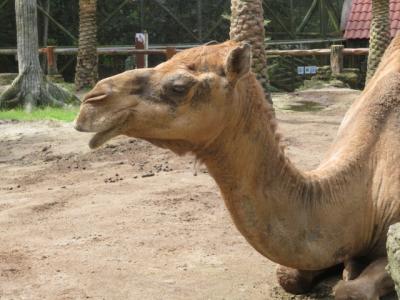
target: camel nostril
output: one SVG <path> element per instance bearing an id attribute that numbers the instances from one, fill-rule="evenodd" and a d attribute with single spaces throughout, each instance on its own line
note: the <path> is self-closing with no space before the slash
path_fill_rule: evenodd
<path id="1" fill-rule="evenodd" d="M 109 96 L 108 93 L 101 92 L 99 93 L 90 93 L 85 96 L 83 100 L 83 103 L 90 102 L 100 101 L 103 100 Z"/>
<path id="2" fill-rule="evenodd" d="M 101 82 L 96 85 L 96 87 L 87 94 L 85 96 L 83 99 L 83 103 L 90 102 L 94 102 L 103 100 L 110 96 L 112 93 L 112 86 L 110 83 L 106 82 Z"/>

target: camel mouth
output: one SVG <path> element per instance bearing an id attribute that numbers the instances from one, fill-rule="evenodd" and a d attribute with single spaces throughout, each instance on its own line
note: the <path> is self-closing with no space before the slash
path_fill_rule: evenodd
<path id="1" fill-rule="evenodd" d="M 113 138 L 121 134 L 121 129 L 125 123 L 126 122 L 122 122 L 106 130 L 99 132 L 98 132 L 90 139 L 89 144 L 90 149 L 94 149 L 98 148 Z"/>
<path id="2" fill-rule="evenodd" d="M 94 149 L 98 148 L 111 139 L 119 134 L 116 128 L 111 128 L 111 129 L 97 133 L 90 139 L 89 144 L 90 149 Z"/>

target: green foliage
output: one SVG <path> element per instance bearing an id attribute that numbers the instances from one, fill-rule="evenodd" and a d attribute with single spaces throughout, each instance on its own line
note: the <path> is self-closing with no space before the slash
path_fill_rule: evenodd
<path id="1" fill-rule="evenodd" d="M 133 45 L 135 33 L 145 31 L 149 33 L 151 44 L 199 43 L 212 40 L 223 41 L 228 38 L 229 30 L 230 0 L 201 0 L 201 28 L 199 28 L 199 22 L 197 1 L 158 0 L 148 1 L 143 0 L 143 16 L 140 10 L 140 1 L 128 1 L 125 5 L 120 6 L 125 0 L 108 1 L 104 0 L 98 0 L 98 40 L 100 45 Z M 293 10 L 290 9 L 290 0 L 266 0 L 267 5 L 264 9 L 266 20 L 272 20 L 268 25 L 268 30 L 273 39 L 290 39 L 282 25 L 292 31 L 300 24 L 314 0 L 293 0 Z M 50 15 L 78 38 L 79 28 L 79 0 L 50 0 Z M 0 47 L 16 46 L 14 1 L 10 0 L 0 11 Z M 72 39 L 50 21 L 49 26 L 49 40 L 52 45 L 77 45 Z M 308 24 L 299 38 L 304 37 L 310 32 L 310 37 L 315 37 L 315 33 L 321 32 L 321 18 L 319 6 L 317 7 Z M 334 10 L 333 14 L 339 18 L 343 0 L 326 0 Z M 39 11 L 39 36 L 43 36 L 43 14 Z M 333 25 L 331 19 L 327 17 L 328 21 L 327 30 L 330 34 L 336 30 Z M 41 44 L 43 39 L 39 38 Z M 281 22 L 277 21 L 277 17 Z"/>
<path id="2" fill-rule="evenodd" d="M 106 45 L 117 45 L 121 44 L 128 45 L 134 43 L 134 35 L 138 32 L 147 31 L 151 44 L 174 44 L 206 42 L 210 40 L 216 40 L 223 41 L 228 38 L 229 28 L 229 22 L 225 21 L 221 23 L 219 22 L 221 15 L 229 12 L 229 1 L 224 1 L 219 5 L 219 1 L 203 0 L 202 5 L 202 35 L 204 39 L 199 39 L 199 33 L 196 1 L 178 1 L 174 0 L 152 1 L 144 1 L 143 17 L 140 11 L 140 1 L 130 1 L 111 18 L 104 25 L 104 23 L 114 11 L 117 5 L 114 1 L 98 0 L 98 21 L 99 29 L 98 36 L 99 44 Z M 173 16 L 174 16 L 185 26 L 181 26 Z M 211 28 L 217 28 L 214 32 L 210 33 Z M 122 0 L 116 3 L 122 3 Z"/>
<path id="3" fill-rule="evenodd" d="M 324 11 L 325 16 L 321 16 L 321 11 L 318 3 L 310 19 L 302 32 L 296 32 L 296 30 L 302 22 L 313 2 L 313 0 L 292 0 L 293 6 L 293 10 L 290 9 L 290 0 L 267 0 L 267 2 L 269 9 L 264 9 L 266 18 L 272 21 L 268 29 L 268 34 L 272 36 L 272 39 L 277 39 L 282 40 L 289 39 L 293 39 L 284 27 L 291 32 L 298 38 L 315 38 L 321 35 L 322 24 L 326 24 L 326 32 L 328 36 L 337 36 L 341 34 L 337 29 L 333 23 L 327 11 Z M 325 0 L 328 4 L 333 9 L 331 13 L 334 18 L 339 22 L 340 22 L 341 11 L 344 0 Z M 281 21 L 282 22 L 278 22 L 277 18 Z"/>
<path id="4" fill-rule="evenodd" d="M 0 47 L 15 47 L 16 43 L 16 32 L 14 1 L 8 1 L 5 5 L 0 11 Z M 4 62 L 0 60 L 1 64 Z"/>
<path id="5" fill-rule="evenodd" d="M 31 112 L 27 112 L 22 109 L 4 110 L 0 110 L 0 120 L 11 120 L 26 121 L 49 120 L 55 120 L 69 122 L 73 121 L 78 112 L 78 107 L 64 108 L 59 108 L 48 107 L 44 108 L 36 109 Z"/>
<path id="6" fill-rule="evenodd" d="M 192 44 L 205 43 L 212 40 L 223 42 L 229 38 L 230 0 L 201 0 L 201 21 L 198 14 L 198 4 L 196 0 L 188 1 L 166 0 L 137 0 L 133 1 L 117 0 L 112 1 L 98 0 L 97 12 L 98 40 L 98 45 L 133 45 L 136 32 L 148 31 L 150 44 Z M 300 33 L 296 33 L 294 37 L 285 30 L 295 32 L 310 8 L 314 0 L 266 0 L 264 7 L 265 23 L 267 32 L 265 40 L 286 40 L 316 38 L 321 36 L 321 12 L 318 4 L 304 30 Z M 50 15 L 77 38 L 79 33 L 79 0 L 50 0 Z M 14 1 L 10 0 L 0 11 L 0 47 L 16 47 Z M 297 87 L 299 79 L 293 73 L 297 64 L 284 59 L 276 65 L 277 61 L 273 59 L 270 61 L 272 72 L 271 79 L 273 83 L 277 77 L 281 83 L 286 80 L 291 87 L 286 87 L 290 90 Z M 114 57 L 99 56 L 99 72 L 101 78 L 112 75 L 125 70 L 126 57 Z M 75 42 L 66 34 L 50 21 L 49 26 L 48 44 L 62 46 L 77 46 Z M 339 19 L 343 0 L 324 0 L 333 8 L 333 12 L 325 15 L 327 36 L 340 36 L 331 20 L 333 14 Z M 58 65 L 63 74 L 64 80 L 73 81 L 76 61 L 68 56 L 58 56 Z M 0 72 L 16 72 L 16 63 L 13 56 L 0 56 Z M 38 15 L 39 40 L 42 44 L 44 17 L 40 11 Z M 151 66 L 163 61 L 165 57 L 149 56 Z M 143 5 L 143 15 L 141 11 L 141 1 Z M 292 11 L 290 7 L 291 1 L 293 5 Z M 279 74 L 285 74 L 281 79 Z M 278 82 L 276 86 L 282 85 Z"/>

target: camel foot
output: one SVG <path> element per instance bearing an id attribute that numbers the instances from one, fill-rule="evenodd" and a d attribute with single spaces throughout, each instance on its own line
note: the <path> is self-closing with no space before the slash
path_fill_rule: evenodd
<path id="1" fill-rule="evenodd" d="M 283 289 L 287 292 L 293 294 L 304 294 L 308 292 L 313 288 L 316 277 L 320 275 L 324 271 L 303 271 L 282 266 L 278 266 L 277 271 L 277 278 L 278 282 Z"/>
<path id="2" fill-rule="evenodd" d="M 380 297 L 386 295 L 394 290 L 394 284 L 390 276 L 385 269 L 387 265 L 387 258 L 381 258 L 371 263 L 361 274 L 357 279 L 353 280 L 339 282 L 334 289 L 335 296 L 335 300 L 379 300 Z"/>

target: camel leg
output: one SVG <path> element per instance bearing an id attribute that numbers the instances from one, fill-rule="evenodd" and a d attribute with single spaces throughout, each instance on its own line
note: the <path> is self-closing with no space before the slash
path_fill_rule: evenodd
<path id="1" fill-rule="evenodd" d="M 342 278 L 344 281 L 349 281 L 355 279 L 361 274 L 363 269 L 365 266 L 366 265 L 357 260 L 353 259 L 349 259 L 344 262 L 344 267 L 343 271 Z"/>
<path id="2" fill-rule="evenodd" d="M 277 269 L 277 278 L 278 282 L 283 289 L 287 292 L 293 294 L 304 294 L 310 291 L 313 287 L 315 282 L 315 278 L 323 273 L 326 270 L 316 271 L 305 271 L 294 269 L 280 265 Z"/>
<path id="3" fill-rule="evenodd" d="M 357 279 L 348 281 L 340 281 L 334 289 L 335 295 L 335 300 L 379 300 L 379 297 L 386 295 L 394 290 L 394 284 L 390 276 L 385 269 L 387 265 L 387 258 L 385 257 L 373 261 L 361 274 Z"/>

